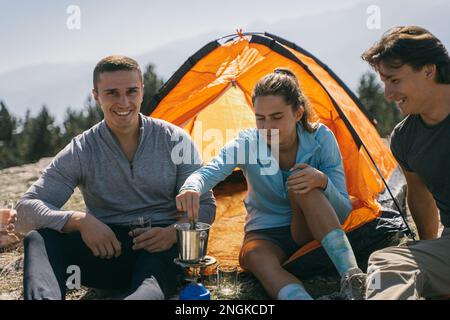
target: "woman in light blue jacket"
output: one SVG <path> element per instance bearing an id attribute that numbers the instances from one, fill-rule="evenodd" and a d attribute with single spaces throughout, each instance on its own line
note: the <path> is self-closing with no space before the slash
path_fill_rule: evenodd
<path id="1" fill-rule="evenodd" d="M 271 297 L 281 299 L 311 299 L 299 280 L 282 267 L 283 262 L 303 245 L 314 239 L 320 241 L 341 276 L 341 291 L 350 299 L 362 299 L 364 294 L 364 275 L 357 265 L 355 257 L 341 224 L 345 221 L 352 208 L 348 197 L 341 155 L 334 134 L 323 124 L 310 122 L 314 112 L 301 91 L 295 75 L 289 69 L 278 69 L 259 80 L 254 89 L 252 100 L 255 112 L 257 128 L 242 131 L 236 139 L 226 144 L 211 162 L 189 176 L 176 199 L 178 210 L 187 212 L 190 219 L 197 219 L 200 195 L 209 190 L 232 173 L 237 166 L 242 170 L 246 178 L 248 189 L 244 202 L 248 214 L 246 219 L 244 239 L 239 258 L 241 266 L 257 277 Z"/>

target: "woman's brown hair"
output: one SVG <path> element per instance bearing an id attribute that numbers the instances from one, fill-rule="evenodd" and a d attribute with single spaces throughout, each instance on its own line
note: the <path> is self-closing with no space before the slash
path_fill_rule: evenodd
<path id="1" fill-rule="evenodd" d="M 317 120 L 317 116 L 313 110 L 309 101 L 300 89 L 300 86 L 296 76 L 290 69 L 284 68 L 277 68 L 272 73 L 268 74 L 259 80 L 255 86 L 252 96 L 252 103 L 255 104 L 255 100 L 259 97 L 273 95 L 282 97 L 287 105 L 291 105 L 293 113 L 300 109 L 298 108 L 304 107 L 304 112 L 300 121 L 303 128 L 310 133 L 315 131 L 317 128 L 317 123 L 312 122 Z"/>

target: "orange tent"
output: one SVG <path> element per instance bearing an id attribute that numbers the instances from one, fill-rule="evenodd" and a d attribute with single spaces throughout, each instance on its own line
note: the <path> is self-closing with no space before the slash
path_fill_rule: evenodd
<path id="1" fill-rule="evenodd" d="M 385 189 L 383 178 L 388 179 L 396 169 L 397 165 L 390 151 L 378 134 L 366 110 L 350 90 L 329 68 L 308 52 L 294 44 L 271 34 L 241 33 L 210 42 L 188 59 L 161 89 L 148 106 L 143 106 L 142 112 L 156 118 L 160 118 L 182 127 L 191 134 L 201 153 L 205 162 L 209 161 L 228 140 L 232 139 L 237 131 L 256 126 L 251 99 L 252 91 L 257 80 L 278 67 L 286 67 L 294 71 L 300 82 L 303 91 L 309 99 L 321 122 L 328 126 L 336 136 L 343 158 L 348 190 L 353 204 L 353 210 L 343 226 L 348 233 L 381 216 L 380 206 L 376 200 L 378 194 Z M 313 249 L 318 247 L 318 243 L 312 242 L 301 249 L 288 260 L 288 264 Z M 226 139 L 213 144 L 209 141 L 211 130 Z"/>

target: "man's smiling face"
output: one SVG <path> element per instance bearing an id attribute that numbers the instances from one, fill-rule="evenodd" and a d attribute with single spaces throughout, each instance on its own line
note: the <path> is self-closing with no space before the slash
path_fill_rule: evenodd
<path id="1" fill-rule="evenodd" d="M 419 70 L 416 70 L 407 64 L 405 64 L 398 68 L 394 68 L 390 67 L 384 63 L 380 63 L 377 69 L 380 75 L 380 77 L 385 87 L 385 96 L 386 100 L 395 102 L 399 108 L 402 114 L 406 115 L 411 114 L 418 114 L 422 113 L 426 110 L 429 99 L 429 86 L 435 84 L 435 81 L 430 77 L 428 68 L 426 66 Z"/>
<path id="2" fill-rule="evenodd" d="M 142 80 L 138 71 L 120 70 L 122 71 L 104 72 L 99 75 L 99 80 L 97 83 L 97 88 L 93 90 L 94 98 L 101 107 L 103 111 L 105 121 L 109 128 L 115 132 L 122 132 L 139 126 L 139 114 L 144 92 Z"/>

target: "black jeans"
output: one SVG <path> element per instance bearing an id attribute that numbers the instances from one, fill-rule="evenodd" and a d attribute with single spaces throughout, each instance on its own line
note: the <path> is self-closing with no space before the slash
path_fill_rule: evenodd
<path id="1" fill-rule="evenodd" d="M 150 253 L 144 250 L 134 251 L 132 239 L 128 234 L 129 228 L 118 226 L 110 226 L 117 238 L 121 242 L 122 252 L 120 256 L 109 260 L 95 257 L 83 241 L 79 232 L 75 232 L 68 234 L 63 234 L 50 229 L 44 229 L 31 231 L 24 240 L 25 255 L 24 260 L 24 300 L 43 299 L 64 299 L 66 291 L 66 281 L 73 273 L 72 269 L 68 268 L 73 265 L 79 267 L 81 284 L 88 287 L 107 289 L 128 289 L 130 294 L 126 299 L 161 299 L 166 298 L 175 293 L 179 277 L 184 271 L 172 261 L 178 256 L 178 246 L 176 245 L 164 252 Z"/>

